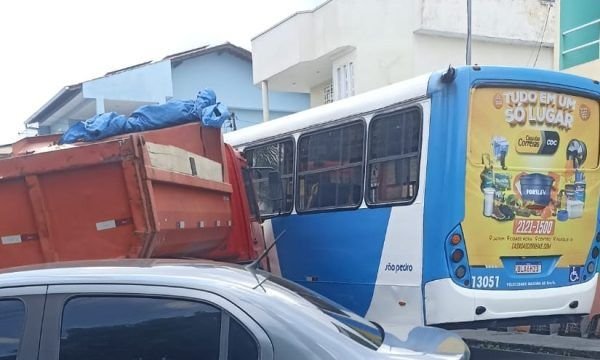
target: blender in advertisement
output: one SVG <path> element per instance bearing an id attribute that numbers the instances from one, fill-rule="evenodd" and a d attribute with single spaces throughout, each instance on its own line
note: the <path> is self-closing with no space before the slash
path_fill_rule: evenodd
<path id="1" fill-rule="evenodd" d="M 582 218 L 585 202 L 586 180 L 585 175 L 581 168 L 587 157 L 587 147 L 583 141 L 577 139 L 573 139 L 568 143 L 566 152 L 567 162 L 567 166 L 571 165 L 574 170 L 574 179 L 565 185 L 566 208 L 565 209 L 568 219 Z"/>

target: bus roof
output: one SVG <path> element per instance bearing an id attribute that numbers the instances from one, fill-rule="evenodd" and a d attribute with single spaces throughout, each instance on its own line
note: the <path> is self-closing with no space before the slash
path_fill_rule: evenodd
<path id="1" fill-rule="evenodd" d="M 242 147 L 255 143 L 263 143 L 271 141 L 275 137 L 279 138 L 284 135 L 311 128 L 322 124 L 339 120 L 395 105 L 401 103 L 425 97 L 440 88 L 439 79 L 445 70 L 425 74 L 411 79 L 399 82 L 331 103 L 319 106 L 313 108 L 225 134 L 225 141 L 233 146 Z M 456 68 L 457 81 L 462 83 L 468 82 L 469 86 L 475 81 L 491 81 L 499 84 L 521 82 L 541 85 L 551 85 L 556 88 L 561 85 L 568 85 L 570 89 L 600 96 L 600 86 L 597 81 L 571 74 L 548 70 L 518 67 L 490 66 L 462 66 Z"/>
<path id="2" fill-rule="evenodd" d="M 326 120 L 333 121 L 355 115 L 393 105 L 399 102 L 420 98 L 426 96 L 428 83 L 431 73 L 429 73 L 415 78 L 403 81 L 344 99 L 262 123 L 225 134 L 225 141 L 234 146 L 244 146 L 257 142 L 267 142 L 272 137 L 295 132 L 299 129 L 304 129 L 321 124 Z"/>

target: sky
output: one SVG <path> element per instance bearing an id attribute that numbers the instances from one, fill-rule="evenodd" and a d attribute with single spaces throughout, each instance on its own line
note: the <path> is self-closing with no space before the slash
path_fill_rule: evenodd
<path id="1" fill-rule="evenodd" d="M 159 1 L 151 0 L 104 0 L 100 1 L 78 0 L 20 0 L 0 2 L 0 110 L 0 144 L 15 142 L 24 131 L 24 121 L 55 95 L 62 87 L 102 76 L 107 72 L 146 61 L 162 59 L 166 55 L 195 48 L 207 44 L 219 44 L 227 41 L 250 50 L 252 38 L 297 11 L 312 9 L 325 0 L 217 0 L 213 1 L 199 0 L 192 1 L 180 0 Z"/>

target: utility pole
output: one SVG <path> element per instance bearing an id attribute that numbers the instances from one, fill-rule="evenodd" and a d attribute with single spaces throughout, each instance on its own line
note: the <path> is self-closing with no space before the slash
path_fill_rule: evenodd
<path id="1" fill-rule="evenodd" d="M 467 32 L 466 53 L 466 65 L 471 65 L 471 16 L 472 4 L 472 0 L 467 0 Z"/>

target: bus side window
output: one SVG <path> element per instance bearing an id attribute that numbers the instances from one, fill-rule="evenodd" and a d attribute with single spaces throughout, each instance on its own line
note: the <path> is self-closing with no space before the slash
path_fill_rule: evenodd
<path id="1" fill-rule="evenodd" d="M 331 128 L 328 128 L 301 136 L 298 143 L 297 208 L 299 212 L 306 211 L 357 207 L 361 204 L 363 184 L 364 123 L 360 121 Z"/>
<path id="2" fill-rule="evenodd" d="M 418 188 L 422 116 L 419 108 L 411 108 L 395 112 L 376 116 L 371 120 L 369 135 L 369 141 L 367 175 L 368 176 L 367 203 L 371 205 L 397 203 L 410 203 L 415 199 Z"/>
<path id="3" fill-rule="evenodd" d="M 291 213 L 293 206 L 293 174 L 294 168 L 293 164 L 294 158 L 294 147 L 293 140 L 290 138 L 276 142 L 245 149 L 244 154 L 250 167 L 267 167 L 280 172 L 283 189 L 283 208 L 280 213 Z M 268 201 L 269 183 L 266 179 L 253 179 L 254 186 L 257 196 L 261 215 L 271 215 L 279 213 L 279 204 L 274 204 Z"/>

